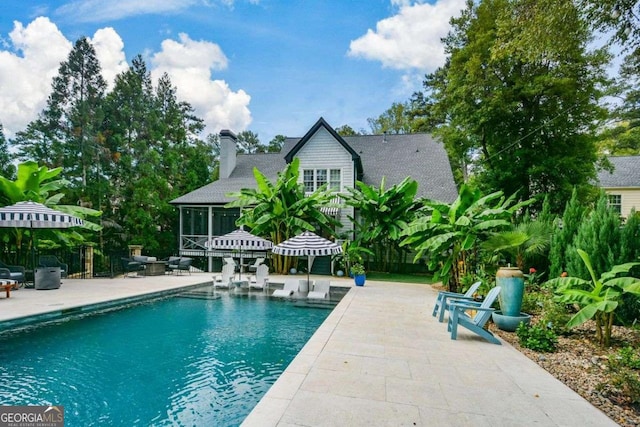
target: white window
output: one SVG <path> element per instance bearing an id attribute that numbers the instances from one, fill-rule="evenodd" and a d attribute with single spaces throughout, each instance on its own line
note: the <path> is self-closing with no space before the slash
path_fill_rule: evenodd
<path id="1" fill-rule="evenodd" d="M 322 186 L 328 184 L 329 189 L 333 191 L 339 192 L 341 188 L 341 169 L 303 169 L 303 183 L 305 188 L 305 192 L 310 193 L 316 190 Z"/>
<path id="2" fill-rule="evenodd" d="M 622 206 L 621 195 L 617 195 L 609 194 L 608 197 L 608 204 L 609 206 L 612 210 L 620 215 L 621 214 Z"/>
<path id="3" fill-rule="evenodd" d="M 329 184 L 329 189 L 333 191 L 338 192 L 341 190 L 341 170 L 339 169 L 331 169 L 330 171 Z"/>
<path id="4" fill-rule="evenodd" d="M 303 183 L 305 188 L 305 192 L 309 193 L 313 192 L 315 188 L 314 183 L 315 183 L 314 176 L 314 170 L 305 169 L 304 171 L 303 169 Z"/>

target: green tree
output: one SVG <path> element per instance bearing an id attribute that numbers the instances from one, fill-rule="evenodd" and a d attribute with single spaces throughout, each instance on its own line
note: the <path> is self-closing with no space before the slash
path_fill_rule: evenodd
<path id="1" fill-rule="evenodd" d="M 460 189 L 458 198 L 451 204 L 428 200 L 424 202 L 421 214 L 401 233 L 405 237 L 400 246 L 407 246 L 417 251 L 414 262 L 427 254 L 429 268 L 436 271 L 435 280 L 440 280 L 453 292 L 457 291 L 462 277 L 469 268 L 469 256 L 481 241 L 487 238 L 489 232 L 510 227 L 510 220 L 516 211 L 531 202 L 514 203 L 514 197 L 505 200 L 502 192 L 495 192 L 484 196 L 479 189 L 474 189 L 464 184 Z"/>
<path id="2" fill-rule="evenodd" d="M 279 134 L 274 137 L 269 143 L 267 147 L 267 152 L 274 153 L 279 153 L 284 145 L 286 138 L 284 135 Z"/>
<path id="3" fill-rule="evenodd" d="M 251 131 L 248 130 L 237 133 L 237 142 L 238 152 L 245 154 L 261 153 L 266 152 L 266 147 L 260 143 L 258 135 Z"/>
<path id="4" fill-rule="evenodd" d="M 611 41 L 619 43 L 625 50 L 634 50 L 638 48 L 640 39 L 640 3 L 636 0 L 578 0 L 578 4 L 587 21 L 591 23 L 595 29 L 611 35 Z"/>
<path id="5" fill-rule="evenodd" d="M 373 251 L 376 264 L 380 270 L 390 272 L 394 265 L 397 270 L 403 261 L 403 257 L 406 253 L 406 249 L 400 247 L 401 233 L 414 218 L 417 205 L 415 198 L 419 184 L 411 178 L 406 178 L 400 183 L 386 189 L 384 176 L 379 187 L 368 185 L 360 181 L 356 182 L 356 189 L 348 188 L 349 196 L 345 199 L 346 204 L 354 207 L 359 214 L 355 217 L 349 217 L 355 227 L 356 245 Z"/>
<path id="6" fill-rule="evenodd" d="M 619 215 L 608 206 L 607 196 L 603 192 L 594 209 L 580 222 L 575 236 L 572 243 L 568 245 L 565 255 L 567 268 L 567 272 L 572 276 L 588 279 L 590 274 L 576 249 L 579 248 L 589 255 L 591 265 L 598 272 L 607 271 L 620 262 L 620 243 L 621 239 Z"/>
<path id="7" fill-rule="evenodd" d="M 566 253 L 569 245 L 571 245 L 585 214 L 585 206 L 579 201 L 577 189 L 574 189 L 571 196 L 570 200 L 566 203 L 564 212 L 560 223 L 556 222 L 554 226 L 549 255 L 550 261 L 550 277 L 559 277 L 566 269 Z"/>
<path id="8" fill-rule="evenodd" d="M 623 262 L 628 262 L 640 260 L 640 212 L 638 212 L 634 209 L 632 209 L 621 231 L 621 241 L 620 239 L 621 253 L 620 260 Z"/>
<path id="9" fill-rule="evenodd" d="M 16 170 L 15 166 L 11 163 L 11 155 L 9 152 L 8 144 L 4 134 L 3 126 L 4 125 L 0 124 L 0 175 L 6 178 L 11 179 L 15 176 Z"/>
<path id="10" fill-rule="evenodd" d="M 314 231 L 318 228 L 328 234 L 333 234 L 333 227 L 340 225 L 336 220 L 322 212 L 321 208 L 330 204 L 334 194 L 325 188 L 321 188 L 309 195 L 305 194 L 304 186 L 299 182 L 299 159 L 295 158 L 279 175 L 273 183 L 255 167 L 254 172 L 257 188 L 253 189 L 243 189 L 238 193 L 228 194 L 236 200 L 224 206 L 244 208 L 236 224 L 248 226 L 254 234 L 267 238 L 275 244 L 280 243 L 306 230 Z M 294 261 L 291 257 L 273 255 L 273 267 L 278 274 L 286 274 Z"/>
<path id="11" fill-rule="evenodd" d="M 481 2 L 469 1 L 461 16 L 452 20 L 452 30 L 443 41 L 448 58 L 444 66 L 426 77 L 422 97 L 414 97 L 414 102 L 422 99 L 427 123 L 434 118 L 440 121 L 438 134 L 442 137 L 452 161 L 462 167 L 470 162 L 479 183 L 485 188 L 513 194 L 518 190 L 524 200 L 542 194 L 549 194 L 555 207 L 567 199 L 574 186 L 587 187 L 596 174 L 594 163 L 597 158 L 593 135 L 598 121 L 605 117 L 605 110 L 598 105 L 603 86 L 608 83 L 604 70 L 609 58 L 605 50 L 587 51 L 590 33 L 571 0 L 485 0 Z"/>
<path id="12" fill-rule="evenodd" d="M 339 127 L 334 130 L 341 136 L 354 136 L 358 135 L 358 131 L 357 133 L 353 128 L 348 125 L 344 125 Z"/>
<path id="13" fill-rule="evenodd" d="M 383 113 L 378 118 L 369 118 L 367 121 L 370 127 L 372 134 L 381 134 L 385 133 L 394 134 L 402 134 L 411 132 L 411 127 L 407 113 L 408 107 L 408 103 L 393 103 L 391 107 Z"/>
<path id="14" fill-rule="evenodd" d="M 52 81 L 52 91 L 48 98 L 46 107 L 37 119 L 29 125 L 26 132 L 19 133 L 14 142 L 18 147 L 18 158 L 25 160 L 31 159 L 41 161 L 52 167 L 63 167 L 63 174 L 71 183 L 71 189 L 76 188 L 82 196 L 86 193 L 89 176 L 95 168 L 95 145 L 100 136 L 99 129 L 103 118 L 102 105 L 106 84 L 101 74 L 101 68 L 94 49 L 86 37 L 81 37 L 74 45 L 65 62 L 61 63 L 57 74 Z"/>

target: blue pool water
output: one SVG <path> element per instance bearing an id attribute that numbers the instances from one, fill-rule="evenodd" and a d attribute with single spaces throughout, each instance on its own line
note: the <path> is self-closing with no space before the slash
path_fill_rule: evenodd
<path id="1" fill-rule="evenodd" d="M 0 405 L 64 405 L 66 426 L 114 425 L 119 426 L 151 425 L 164 426 L 234 426 L 240 424 L 327 316 L 330 310 L 299 308 L 288 302 L 251 298 L 235 298 L 226 295 L 216 301 L 175 297 L 138 305 L 121 310 L 62 321 L 52 324 L 0 335 Z"/>

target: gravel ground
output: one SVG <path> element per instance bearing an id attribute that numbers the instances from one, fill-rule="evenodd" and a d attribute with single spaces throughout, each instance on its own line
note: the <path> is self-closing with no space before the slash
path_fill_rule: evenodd
<path id="1" fill-rule="evenodd" d="M 594 343 L 595 329 L 593 322 L 588 322 L 573 330 L 569 336 L 559 336 L 557 350 L 553 353 L 540 353 L 520 347 L 516 334 L 499 330 L 492 323 L 489 327 L 492 331 L 538 364 L 602 411 L 621 426 L 640 426 L 640 405 L 634 404 L 612 387 L 601 385 L 607 383 L 608 375 L 607 361 L 609 355 L 617 353 L 620 348 L 629 345 L 636 349 L 640 348 L 640 331 L 622 327 L 613 327 L 612 346 L 608 349 L 601 349 Z"/>

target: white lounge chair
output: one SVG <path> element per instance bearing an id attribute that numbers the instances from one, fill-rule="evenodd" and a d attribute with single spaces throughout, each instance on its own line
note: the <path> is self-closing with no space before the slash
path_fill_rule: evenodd
<path id="1" fill-rule="evenodd" d="M 257 267 L 255 276 L 250 276 L 249 284 L 250 288 L 264 289 L 269 278 L 269 270 L 268 265 L 262 264 Z"/>
<path id="2" fill-rule="evenodd" d="M 250 272 L 257 272 L 257 268 L 264 263 L 265 259 L 266 258 L 257 258 L 254 263 L 248 266 L 249 273 Z"/>
<path id="3" fill-rule="evenodd" d="M 308 293 L 307 298 L 314 300 L 325 300 L 329 298 L 330 286 L 330 280 L 319 280 L 314 283 L 313 290 Z"/>
<path id="4" fill-rule="evenodd" d="M 231 280 L 233 279 L 235 272 L 235 266 L 227 263 L 223 265 L 221 274 L 213 277 L 214 288 L 229 288 Z"/>
<path id="5" fill-rule="evenodd" d="M 271 296 L 278 297 L 288 297 L 292 296 L 296 292 L 298 292 L 298 288 L 299 284 L 297 279 L 285 279 L 285 281 L 283 289 L 278 289 L 273 292 Z"/>

